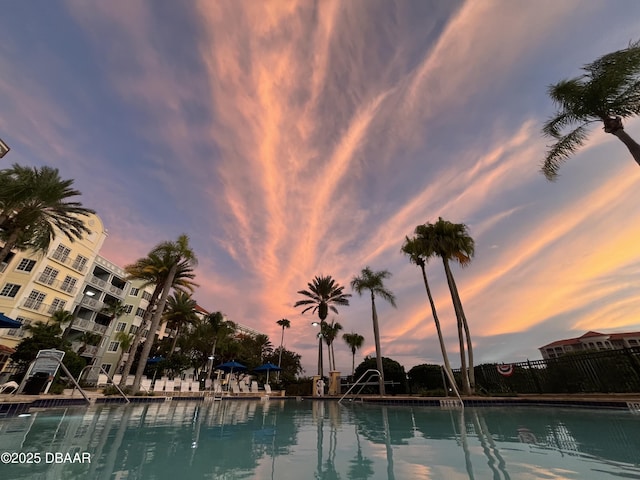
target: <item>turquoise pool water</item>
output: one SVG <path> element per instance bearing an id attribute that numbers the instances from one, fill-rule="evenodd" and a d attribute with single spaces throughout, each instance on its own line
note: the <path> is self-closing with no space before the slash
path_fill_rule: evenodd
<path id="1" fill-rule="evenodd" d="M 271 399 L 266 401 L 169 402 L 132 405 L 109 405 L 37 412 L 30 415 L 0 420 L 0 452 L 5 452 L 0 467 L 0 479 L 238 479 L 243 478 L 282 479 L 585 479 L 640 478 L 640 416 L 622 412 L 530 408 L 443 410 L 431 407 L 385 406 Z"/>

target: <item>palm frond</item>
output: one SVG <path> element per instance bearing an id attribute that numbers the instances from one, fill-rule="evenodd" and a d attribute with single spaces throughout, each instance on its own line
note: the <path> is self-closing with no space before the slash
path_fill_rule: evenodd
<path id="1" fill-rule="evenodd" d="M 542 172 L 548 180 L 553 180 L 557 177 L 560 165 L 570 157 L 578 148 L 584 144 L 588 136 L 587 127 L 588 123 L 584 123 L 559 139 L 548 151 L 541 169 Z"/>

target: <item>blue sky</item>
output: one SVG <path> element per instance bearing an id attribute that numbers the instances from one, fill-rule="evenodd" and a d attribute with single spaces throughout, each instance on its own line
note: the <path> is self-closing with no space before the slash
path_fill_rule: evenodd
<path id="1" fill-rule="evenodd" d="M 109 231 L 102 255 L 123 266 L 146 254 L 157 243 L 187 233 L 199 258 L 197 301 L 207 309 L 224 311 L 231 319 L 266 332 L 277 346 L 281 335 L 275 322 L 285 316 L 293 325 L 285 334 L 285 346 L 302 354 L 307 373 L 314 373 L 316 345 L 310 317 L 292 309 L 300 290 L 317 274 L 331 275 L 344 286 L 365 266 L 392 271 L 388 286 L 397 295 L 398 309 L 379 303 L 383 354 L 410 366 L 441 361 L 433 323 L 418 269 L 399 253 L 403 240 L 418 224 L 443 218 L 467 224 L 477 246 L 472 265 L 454 270 L 473 336 L 476 363 L 540 358 L 537 347 L 559 338 L 579 335 L 588 330 L 625 331 L 640 328 L 640 255 L 636 240 L 640 233 L 640 170 L 621 143 L 596 126 L 586 147 L 563 166 L 558 181 L 549 184 L 538 171 L 548 143 L 540 134 L 541 125 L 555 110 L 545 91 L 550 83 L 580 74 L 579 67 L 640 37 L 640 3 L 632 0 L 607 1 L 406 1 L 286 1 L 100 2 L 36 0 L 3 4 L 3 27 L 0 31 L 0 137 L 13 148 L 2 164 L 57 166 L 64 178 L 74 178 L 85 205 L 98 211 Z M 455 323 L 441 263 L 432 262 L 427 268 L 454 365 L 457 345 Z M 369 299 L 355 296 L 335 319 L 367 340 L 357 359 L 374 352 Z M 336 346 L 338 368 L 350 371 L 350 353 L 341 341 Z M 640 121 L 626 122 L 628 134 L 640 138 Z"/>

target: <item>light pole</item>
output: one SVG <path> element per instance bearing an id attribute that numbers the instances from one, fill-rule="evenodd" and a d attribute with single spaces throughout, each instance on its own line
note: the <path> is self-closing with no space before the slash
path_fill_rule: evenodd
<path id="1" fill-rule="evenodd" d="M 312 322 L 311 321 L 311 325 L 315 327 L 320 326 L 321 329 L 319 333 L 317 334 L 319 343 L 318 350 L 318 375 L 323 378 L 323 366 L 322 343 L 323 336 L 322 331 L 322 323 L 320 323 L 316 321 Z"/>

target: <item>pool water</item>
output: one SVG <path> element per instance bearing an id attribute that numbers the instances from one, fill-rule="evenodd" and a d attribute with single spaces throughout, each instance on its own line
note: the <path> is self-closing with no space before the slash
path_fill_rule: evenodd
<path id="1" fill-rule="evenodd" d="M 0 463 L 0 479 L 239 479 L 243 478 L 274 479 L 580 479 L 640 478 L 640 415 L 623 412 L 527 408 L 483 408 L 459 410 L 443 410 L 431 407 L 383 406 L 360 404 L 339 405 L 335 402 L 279 400 L 239 400 L 208 402 L 169 401 L 160 403 L 129 405 L 109 405 L 36 412 L 31 415 L 0 420 L 0 451 L 12 454 Z"/>

